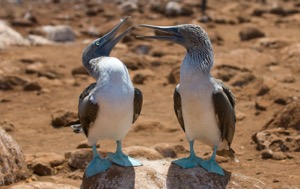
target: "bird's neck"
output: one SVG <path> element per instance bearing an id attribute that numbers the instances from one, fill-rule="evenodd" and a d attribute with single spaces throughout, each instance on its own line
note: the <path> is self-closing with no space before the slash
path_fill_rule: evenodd
<path id="1" fill-rule="evenodd" d="M 90 61 L 82 61 L 83 63 L 83 65 L 86 70 L 89 74 L 90 75 L 97 80 L 98 80 L 100 72 L 99 63 L 104 57 L 97 57 L 99 58 L 93 58 L 88 60 Z"/>
<path id="2" fill-rule="evenodd" d="M 210 71 L 214 63 L 214 55 L 212 49 L 204 49 L 206 50 L 195 48 L 189 48 L 187 51 L 186 55 L 183 62 L 186 64 L 188 64 L 195 69 L 200 71 L 205 74 L 210 74 Z"/>

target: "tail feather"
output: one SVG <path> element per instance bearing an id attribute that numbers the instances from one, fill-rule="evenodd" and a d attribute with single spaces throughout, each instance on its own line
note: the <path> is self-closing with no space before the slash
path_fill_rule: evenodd
<path id="1" fill-rule="evenodd" d="M 76 121 L 72 121 L 65 124 L 64 127 L 68 127 L 70 126 L 73 130 L 74 133 L 82 133 L 83 131 L 83 129 L 79 120 L 74 120 Z"/>
<path id="2" fill-rule="evenodd" d="M 81 124 L 75 124 L 71 125 L 71 127 L 72 128 L 74 133 L 82 133 L 83 131 Z"/>
<path id="3" fill-rule="evenodd" d="M 238 162 L 240 161 L 236 158 L 234 150 L 231 148 L 228 149 L 230 150 L 226 150 L 224 149 L 220 151 L 217 151 L 217 155 L 229 158 L 234 161 L 237 162 Z"/>

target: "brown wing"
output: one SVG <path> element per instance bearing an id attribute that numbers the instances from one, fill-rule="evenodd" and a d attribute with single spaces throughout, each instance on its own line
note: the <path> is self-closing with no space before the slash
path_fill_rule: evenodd
<path id="1" fill-rule="evenodd" d="M 229 98 L 227 97 L 226 92 L 222 90 L 218 90 L 213 93 L 213 99 L 214 109 L 217 116 L 219 120 L 219 126 L 221 133 L 222 140 L 226 139 L 230 147 L 235 131 L 235 112 L 234 107 L 231 103 Z"/>
<path id="2" fill-rule="evenodd" d="M 142 108 L 143 98 L 142 92 L 137 88 L 135 88 L 134 91 L 134 106 L 133 119 L 132 123 L 134 123 L 136 121 L 140 114 Z"/>
<path id="3" fill-rule="evenodd" d="M 98 104 L 94 104 L 89 98 L 88 96 L 92 90 L 96 85 L 96 83 L 92 83 L 83 91 L 79 97 L 78 114 L 79 119 L 83 130 L 86 136 L 88 136 L 88 130 L 90 126 L 90 124 L 94 122 L 96 118 L 99 108 Z"/>
<path id="4" fill-rule="evenodd" d="M 183 119 L 182 110 L 181 97 L 178 91 L 177 92 L 177 87 L 176 87 L 173 94 L 174 106 L 174 110 L 179 123 L 183 130 L 184 132 L 185 130 L 184 121 Z"/>
<path id="5" fill-rule="evenodd" d="M 230 103 L 234 109 L 235 107 L 235 97 L 233 93 L 231 91 L 221 80 L 215 79 L 215 80 L 218 84 L 222 86 L 222 88 L 230 102 Z"/>

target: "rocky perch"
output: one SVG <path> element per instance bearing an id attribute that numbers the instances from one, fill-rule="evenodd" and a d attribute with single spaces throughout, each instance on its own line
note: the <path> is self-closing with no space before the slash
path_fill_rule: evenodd
<path id="1" fill-rule="evenodd" d="M 24 154 L 19 146 L 12 137 L 8 134 L 1 128 L 0 129 L 0 187 L 4 185 L 6 185 L 20 181 L 25 179 L 29 176 L 27 167 L 26 166 Z"/>
<path id="2" fill-rule="evenodd" d="M 90 188 L 97 189 L 108 188 L 112 189 L 123 188 L 133 188 L 154 189 L 158 188 L 163 189 L 167 188 L 178 189 L 186 189 L 184 188 L 193 189 L 209 189 L 213 188 L 215 189 L 234 188 L 238 189 L 240 188 L 265 189 L 270 188 L 264 183 L 257 179 L 240 174 L 232 173 L 225 171 L 225 176 L 220 176 L 213 173 L 209 173 L 200 167 L 189 169 L 183 169 L 171 163 L 171 159 L 153 160 L 141 160 L 144 166 L 138 167 L 127 167 L 127 168 L 114 165 L 107 171 L 88 178 L 84 175 L 81 189 L 86 189 Z"/>

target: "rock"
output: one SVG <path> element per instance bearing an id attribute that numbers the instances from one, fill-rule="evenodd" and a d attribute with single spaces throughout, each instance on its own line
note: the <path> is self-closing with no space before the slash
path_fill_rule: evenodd
<path id="1" fill-rule="evenodd" d="M 286 155 L 282 152 L 276 152 L 272 155 L 272 159 L 277 160 L 281 160 L 286 159 Z"/>
<path id="2" fill-rule="evenodd" d="M 80 169 L 85 169 L 88 164 L 92 159 L 92 149 L 79 149 L 68 152 L 65 154 L 65 158 L 68 159 L 68 165 L 73 168 Z"/>
<path id="3" fill-rule="evenodd" d="M 49 182 L 35 181 L 34 182 L 26 183 L 21 183 L 10 187 L 9 189 L 55 189 L 78 189 L 78 187 L 70 186 L 72 185 L 61 184 L 57 184 Z"/>
<path id="4" fill-rule="evenodd" d="M 262 31 L 256 28 L 252 27 L 246 27 L 242 29 L 239 33 L 240 38 L 243 42 L 244 41 L 256 38 L 264 37 L 265 35 Z"/>
<path id="5" fill-rule="evenodd" d="M 269 149 L 266 149 L 262 151 L 261 154 L 261 155 L 263 159 L 267 159 L 272 158 L 272 157 L 274 153 L 273 151 Z"/>
<path id="6" fill-rule="evenodd" d="M 178 2 L 173 1 L 169 1 L 166 5 L 164 14 L 167 16 L 175 16 L 180 15 L 182 7 L 181 6 Z"/>
<path id="7" fill-rule="evenodd" d="M 66 25 L 50 26 L 44 26 L 40 29 L 47 34 L 47 38 L 51 41 L 58 42 L 71 42 L 75 40 L 75 33 L 71 27 Z"/>
<path id="8" fill-rule="evenodd" d="M 7 132 L 9 132 L 14 131 L 15 127 L 14 128 L 14 124 L 10 123 L 5 120 L 1 122 L 0 125 L 0 130 L 1 128 Z"/>
<path id="9" fill-rule="evenodd" d="M 121 1 L 121 5 L 120 3 L 119 7 L 123 12 L 123 14 L 130 14 L 135 11 L 138 11 L 139 9 L 139 7 L 137 3 L 139 1 Z"/>
<path id="10" fill-rule="evenodd" d="M 4 22 L 0 20 L 0 49 L 3 49 L 7 47 L 8 46 L 13 45 L 24 46 L 28 46 L 30 45 L 29 41 L 28 41 L 24 38 L 16 31 L 10 27 Z"/>
<path id="11" fill-rule="evenodd" d="M 256 96 L 262 96 L 266 94 L 270 91 L 270 88 L 266 85 L 264 84 L 260 86 L 256 94 Z"/>
<path id="12" fill-rule="evenodd" d="M 26 161 L 29 166 L 29 167 L 33 164 L 39 162 L 44 162 L 48 164 L 52 167 L 56 167 L 61 165 L 66 161 L 64 156 L 62 155 L 57 154 L 53 153 L 36 153 L 38 154 L 33 154 L 29 155 L 26 157 Z"/>
<path id="13" fill-rule="evenodd" d="M 52 45 L 54 44 L 53 41 L 51 41 L 48 39 L 44 37 L 37 35 L 36 35 L 30 34 L 32 35 L 28 35 L 27 38 L 31 45 L 35 46 L 46 45 Z"/>
<path id="14" fill-rule="evenodd" d="M 265 37 L 265 38 L 258 39 L 257 42 L 256 46 L 264 47 L 266 48 L 277 49 L 285 47 L 290 43 L 289 40 L 285 39 L 275 38 L 269 38 Z"/>
<path id="15" fill-rule="evenodd" d="M 25 161 L 25 157 L 20 147 L 19 146 L 12 137 L 5 132 L 1 127 L 0 129 L 0 168 L 1 166 L 0 173 L 0 186 L 7 185 L 17 182 L 24 179 L 28 178 L 29 175 L 27 167 Z"/>
<path id="16" fill-rule="evenodd" d="M 270 102 L 262 98 L 257 98 L 255 102 L 255 108 L 258 110 L 262 111 L 266 111 L 269 106 L 270 108 L 271 103 L 270 105 Z"/>
<path id="17" fill-rule="evenodd" d="M 24 91 L 40 91 L 42 89 L 41 85 L 37 82 L 30 82 L 26 84 L 23 88 Z"/>
<path id="18" fill-rule="evenodd" d="M 48 163 L 44 162 L 34 162 L 32 166 L 33 172 L 34 173 L 40 176 L 52 175 L 54 174 L 54 170 Z"/>
<path id="19" fill-rule="evenodd" d="M 36 62 L 38 63 L 28 64 L 30 65 L 26 66 L 25 71 L 27 74 L 34 74 L 38 73 L 44 68 L 44 64 L 42 63 Z"/>
<path id="20" fill-rule="evenodd" d="M 274 152 L 272 156 L 272 159 L 280 160 L 284 159 L 289 156 L 290 151 L 291 152 L 296 152 L 300 151 L 300 146 L 299 142 L 300 140 L 299 133 L 298 133 L 293 130 L 285 130 L 282 128 L 277 128 L 273 129 L 269 129 L 265 130 L 255 133 L 252 137 L 253 141 L 257 144 L 256 150 L 270 150 Z M 276 156 L 273 158 L 274 154 Z M 266 155 L 266 157 L 270 157 L 268 156 Z"/>
<path id="21" fill-rule="evenodd" d="M 154 73 L 150 70 L 146 69 L 142 70 L 134 71 L 133 73 L 133 77 L 132 79 L 133 83 L 138 84 L 144 84 L 144 83 L 147 79 L 152 78 L 154 77 Z"/>
<path id="22" fill-rule="evenodd" d="M 264 129 L 277 128 L 281 127 L 285 129 L 291 128 L 295 129 L 299 131 L 300 129 L 300 100 L 296 100 L 292 102 L 284 107 L 282 111 L 276 115 L 274 119 L 270 122 L 267 123 L 264 127 Z"/>
<path id="23" fill-rule="evenodd" d="M 107 171 L 88 178 L 84 174 L 81 189 L 90 188 L 111 188 L 112 185 L 115 188 L 137 188 L 154 189 L 158 188 L 163 189 L 170 188 L 174 189 L 185 188 L 193 189 L 204 188 L 212 188 L 216 189 L 227 188 L 242 188 L 265 189 L 269 189 L 268 185 L 257 179 L 240 174 L 225 172 L 225 176 L 220 176 L 216 174 L 209 173 L 200 167 L 189 169 L 183 169 L 171 163 L 171 160 L 155 160 L 157 161 L 142 160 L 143 166 L 137 167 L 122 167 L 114 165 Z"/>
<path id="24" fill-rule="evenodd" d="M 11 90 L 15 88 L 17 86 L 23 86 L 27 84 L 29 82 L 19 77 L 15 76 L 3 76 L 5 77 L 0 77 L 0 90 Z"/>
<path id="25" fill-rule="evenodd" d="M 57 111 L 53 113 L 52 112 L 51 118 L 52 116 L 52 121 L 51 123 L 53 127 L 58 128 L 62 127 L 67 123 L 74 120 L 78 119 L 78 115 L 76 113 L 67 111 L 65 110 L 59 110 Z"/>

